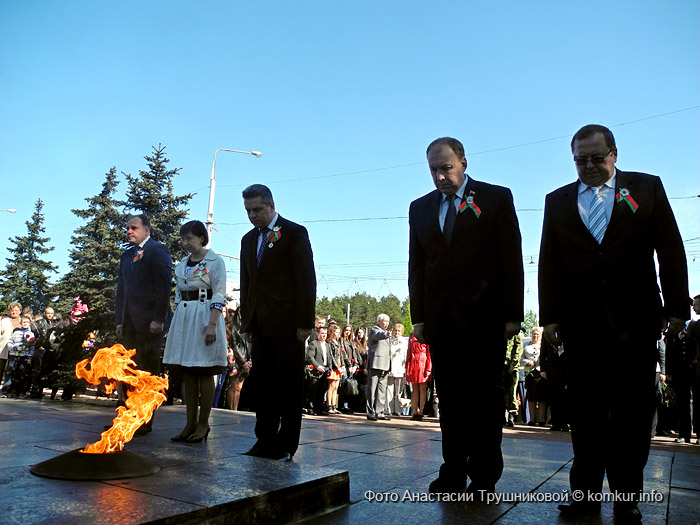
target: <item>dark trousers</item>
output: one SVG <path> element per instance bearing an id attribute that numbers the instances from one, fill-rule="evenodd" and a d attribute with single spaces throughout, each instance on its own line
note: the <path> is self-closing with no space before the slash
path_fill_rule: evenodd
<path id="1" fill-rule="evenodd" d="M 548 373 L 547 381 L 549 382 L 549 395 L 550 403 L 551 423 L 554 428 L 564 428 L 568 423 L 568 419 L 566 401 L 567 384 L 566 383 L 566 374 L 563 372 Z"/>
<path id="2" fill-rule="evenodd" d="M 698 396 L 700 396 L 700 377 L 679 377 L 679 375 L 673 375 L 676 396 L 679 424 L 679 437 L 684 438 L 688 441 L 690 441 L 693 427 L 700 438 L 700 430 L 698 426 Z"/>
<path id="3" fill-rule="evenodd" d="M 122 343 L 126 349 L 135 349 L 136 353 L 132 358 L 137 365 L 138 369 L 149 372 L 154 375 L 160 374 L 160 362 L 164 336 L 163 332 L 155 334 L 148 332 L 141 332 L 136 330 L 131 322 L 130 318 L 126 316 L 122 334 Z"/>
<path id="4" fill-rule="evenodd" d="M 322 413 L 327 407 L 326 406 L 325 398 L 329 384 L 327 377 L 324 373 L 321 377 L 311 379 L 311 388 L 310 393 L 314 412 L 318 414 Z"/>
<path id="5" fill-rule="evenodd" d="M 503 459 L 501 449 L 505 391 L 503 385 L 503 357 L 506 351 L 506 342 L 503 338 L 503 325 L 489 324 L 465 327 L 464 333 L 470 334 L 465 339 L 455 338 L 439 341 L 429 341 L 434 376 L 439 398 L 439 412 L 442 435 L 442 450 L 444 462 L 440 469 L 440 478 L 452 485 L 464 485 L 468 476 L 472 482 L 470 487 L 475 490 L 492 490 L 503 472 Z"/>
<path id="6" fill-rule="evenodd" d="M 643 488 L 643 471 L 648 458 L 655 392 L 656 341 L 621 341 L 611 333 L 603 333 L 599 333 L 593 346 L 589 338 L 564 339 L 568 362 L 568 397 L 574 459 L 570 474 L 571 489 L 598 493 L 602 491 L 603 480 L 606 473 L 611 491 L 622 494 L 639 494 Z M 599 357 L 595 367 L 591 368 L 591 352 Z"/>
<path id="7" fill-rule="evenodd" d="M 4 376 L 7 363 L 8 359 L 6 358 L 0 358 L 0 384 L 2 381 Z"/>
<path id="8" fill-rule="evenodd" d="M 139 370 L 146 371 L 154 375 L 158 375 L 160 371 L 161 354 L 164 336 L 163 332 L 155 334 L 148 332 L 141 332 L 136 330 L 127 314 L 122 330 L 122 344 L 127 349 L 135 349 L 136 353 L 132 358 L 136 364 Z M 125 399 L 128 385 L 122 384 L 120 388 L 124 389 L 123 393 Z M 150 428 L 153 422 L 153 417 L 144 425 Z"/>
<path id="9" fill-rule="evenodd" d="M 258 446 L 274 453 L 288 453 L 293 455 L 298 447 L 302 420 L 304 344 L 293 337 L 266 337 L 255 331 L 252 334 L 252 366 L 249 377 L 250 385 L 253 389 L 256 412 L 256 422 L 255 431 Z"/>

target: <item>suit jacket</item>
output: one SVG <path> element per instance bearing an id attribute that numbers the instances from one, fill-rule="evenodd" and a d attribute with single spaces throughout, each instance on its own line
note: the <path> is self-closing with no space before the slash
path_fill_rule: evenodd
<path id="1" fill-rule="evenodd" d="M 510 189 L 477 181 L 469 177 L 464 196 L 472 195 L 475 204 L 480 210 L 479 216 L 468 206 L 457 215 L 450 245 L 445 239 L 439 225 L 439 210 L 442 194 L 436 190 L 412 202 L 409 211 L 410 238 L 409 251 L 409 285 L 411 316 L 413 323 L 424 322 L 424 334 L 429 343 L 433 337 L 447 333 L 462 333 L 467 320 L 478 326 L 483 320 L 492 323 L 518 322 L 523 320 L 524 280 L 520 231 Z"/>
<path id="2" fill-rule="evenodd" d="M 327 365 L 324 365 L 322 345 L 321 347 L 321 341 L 315 340 L 309 342 L 306 351 L 306 361 L 314 366 L 315 368 L 319 367 L 332 368 L 332 353 L 330 343 L 326 342 L 326 350 L 327 354 L 326 361 Z"/>
<path id="3" fill-rule="evenodd" d="M 257 241 L 258 231 L 255 227 L 243 236 L 241 244 L 241 293 L 242 315 L 241 332 L 247 332 L 254 328 L 266 337 L 296 337 L 297 328 L 310 329 L 314 326 L 316 291 L 316 278 L 311 247 L 307 231 L 304 227 L 285 219 L 280 214 L 275 225 L 280 227 L 280 238 L 274 242 L 272 248 L 266 248 L 259 267 L 257 265 Z"/>
<path id="4" fill-rule="evenodd" d="M 371 369 L 384 370 L 389 371 L 391 364 L 391 356 L 390 333 L 381 329 L 377 324 L 370 329 L 368 336 L 369 343 L 368 350 L 368 363 L 367 368 Z"/>
<path id="5" fill-rule="evenodd" d="M 172 286 L 172 262 L 169 250 L 164 244 L 149 238 L 143 247 L 143 255 L 138 259 L 139 246 L 134 246 L 124 252 L 121 257 L 115 308 L 115 321 L 117 325 L 123 325 L 127 312 L 136 330 L 140 332 L 148 332 L 152 321 L 164 323 L 170 312 L 170 297 Z"/>
<path id="6" fill-rule="evenodd" d="M 539 290 L 540 320 L 543 325 L 558 323 L 563 334 L 573 333 L 583 327 L 602 325 L 609 328 L 623 340 L 631 340 L 637 337 L 659 339 L 662 317 L 689 318 L 689 300 L 686 258 L 680 233 L 660 179 L 653 175 L 616 170 L 616 195 L 625 187 L 638 207 L 635 212 L 627 202 L 616 198 L 611 217 L 601 244 L 597 243 L 581 219 L 578 210 L 578 181 L 558 189 L 546 196 L 539 265 Z M 658 285 L 654 254 L 658 257 L 663 306 Z"/>

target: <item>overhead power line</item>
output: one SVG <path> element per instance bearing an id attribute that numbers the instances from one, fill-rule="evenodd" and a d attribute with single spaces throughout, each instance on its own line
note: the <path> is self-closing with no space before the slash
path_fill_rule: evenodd
<path id="1" fill-rule="evenodd" d="M 267 184 L 275 184 L 292 182 L 296 182 L 363 174 L 380 171 L 384 171 L 419 165 L 425 165 L 426 161 L 422 160 L 419 162 L 415 162 L 348 172 L 291 179 L 285 179 L 274 181 L 268 181 Z M 496 148 L 474 152 L 467 152 L 467 156 L 473 156 L 508 150 L 530 146 L 563 139 L 570 139 L 571 135 L 567 134 L 549 138 Z M 694 110 L 700 108 L 700 105 L 693 106 L 624 122 L 608 126 L 611 128 L 615 128 L 627 125 L 664 117 L 671 115 Z M 231 184 L 227 185 L 219 185 L 219 187 L 240 187 L 245 186 L 242 184 Z M 196 189 L 196 191 L 207 189 L 207 187 Z"/>

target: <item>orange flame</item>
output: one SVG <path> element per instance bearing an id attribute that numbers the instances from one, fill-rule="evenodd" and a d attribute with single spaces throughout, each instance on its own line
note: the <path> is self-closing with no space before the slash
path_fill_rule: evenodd
<path id="1" fill-rule="evenodd" d="M 85 369 L 90 360 L 86 359 L 76 364 L 76 376 L 94 385 L 105 383 L 102 379 L 107 378 L 105 389 L 108 395 L 116 388 L 117 381 L 121 381 L 131 386 L 127 392 L 126 407 L 117 407 L 118 414 L 112 427 L 101 434 L 101 441 L 88 445 L 80 452 L 97 454 L 110 453 L 122 450 L 125 443 L 131 440 L 138 427 L 150 420 L 152 414 L 166 399 L 165 391 L 168 386 L 168 378 L 155 376 L 147 372 L 136 369 L 136 364 L 131 358 L 137 351 L 125 349 L 120 343 L 111 347 L 99 349 L 90 362 L 90 370 Z"/>

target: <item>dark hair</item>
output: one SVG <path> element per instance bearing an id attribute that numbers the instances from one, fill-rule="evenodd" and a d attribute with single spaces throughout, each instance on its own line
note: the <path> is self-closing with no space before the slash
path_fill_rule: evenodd
<path id="1" fill-rule="evenodd" d="M 573 153 L 575 141 L 585 139 L 591 137 L 597 133 L 601 133 L 604 136 L 606 144 L 610 149 L 616 150 L 616 145 L 614 137 L 611 131 L 605 126 L 594 124 L 589 124 L 579 129 L 574 135 L 571 142 L 571 149 Z"/>
<path id="2" fill-rule="evenodd" d="M 346 341 L 354 341 L 354 335 L 352 330 L 352 326 L 350 324 L 346 324 L 343 328 L 343 329 L 341 333 L 341 340 Z M 347 328 L 350 328 L 351 330 L 350 336 L 348 337 L 345 336 L 345 332 Z"/>
<path id="3" fill-rule="evenodd" d="M 209 241 L 209 238 L 207 230 L 204 224 L 200 221 L 196 220 L 192 220 L 182 225 L 178 234 L 182 237 L 186 234 L 190 233 L 196 236 L 204 238 L 203 245 L 207 245 Z"/>
<path id="4" fill-rule="evenodd" d="M 149 218 L 149 217 L 144 214 L 138 214 L 136 215 L 128 216 L 127 223 L 133 219 L 136 218 L 140 219 L 141 222 L 144 228 L 148 228 L 150 232 L 151 226 L 151 222 Z"/>
<path id="5" fill-rule="evenodd" d="M 441 137 L 431 142 L 426 151 L 426 157 L 432 148 L 438 146 L 446 146 L 450 148 L 457 156 L 460 159 L 464 158 L 465 154 L 463 144 L 459 140 L 449 137 Z"/>
<path id="6" fill-rule="evenodd" d="M 270 189 L 266 186 L 261 184 L 254 184 L 249 186 L 243 190 L 242 195 L 244 199 L 252 199 L 258 197 L 260 197 L 261 202 L 264 204 L 270 204 L 273 200 L 272 194 Z"/>

